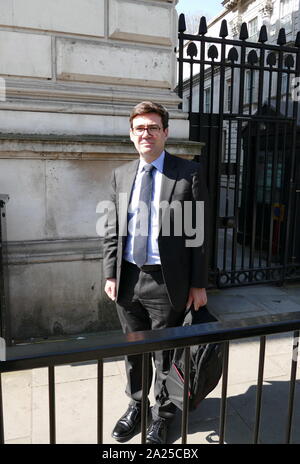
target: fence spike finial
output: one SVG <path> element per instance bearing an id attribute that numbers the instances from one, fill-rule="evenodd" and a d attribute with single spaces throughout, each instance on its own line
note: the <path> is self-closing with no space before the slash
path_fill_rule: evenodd
<path id="1" fill-rule="evenodd" d="M 286 43 L 286 37 L 285 28 L 280 28 L 278 35 L 277 42 L 278 45 L 285 45 Z"/>
<path id="2" fill-rule="evenodd" d="M 181 13 L 179 17 L 178 27 L 178 31 L 181 32 L 185 32 L 186 30 L 186 26 L 185 17 L 184 13 Z"/>
<path id="3" fill-rule="evenodd" d="M 226 19 L 223 19 L 221 25 L 219 36 L 220 37 L 224 38 L 228 36 L 228 32 L 227 23 Z"/>
<path id="4" fill-rule="evenodd" d="M 207 26 L 206 19 L 203 15 L 200 20 L 199 29 L 198 31 L 198 35 L 205 35 L 207 32 Z"/>
<path id="5" fill-rule="evenodd" d="M 187 49 L 187 55 L 191 57 L 192 59 L 197 56 L 198 52 L 196 44 L 194 42 L 190 42 Z"/>
<path id="6" fill-rule="evenodd" d="M 244 21 L 241 26 L 239 38 L 240 40 L 244 40 L 248 39 L 249 35 L 248 32 L 247 25 Z"/>
<path id="7" fill-rule="evenodd" d="M 300 31 L 298 32 L 297 33 L 295 41 L 295 47 L 296 47 L 300 48 Z"/>
<path id="8" fill-rule="evenodd" d="M 263 43 L 267 42 L 268 38 L 267 34 L 267 30 L 266 25 L 262 25 L 260 31 L 259 35 L 258 42 Z"/>
<path id="9" fill-rule="evenodd" d="M 238 53 L 236 48 L 234 47 L 232 47 L 229 51 L 228 56 L 228 60 L 232 61 L 230 62 L 238 61 Z"/>

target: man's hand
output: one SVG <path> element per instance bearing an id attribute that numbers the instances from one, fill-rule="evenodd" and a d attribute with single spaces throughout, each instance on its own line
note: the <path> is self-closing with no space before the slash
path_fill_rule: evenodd
<path id="1" fill-rule="evenodd" d="M 204 288 L 196 288 L 192 287 L 189 291 L 189 295 L 186 307 L 186 309 L 189 309 L 193 303 L 195 311 L 198 311 L 200 307 L 204 306 L 207 304 L 207 300 L 206 289 Z"/>
<path id="2" fill-rule="evenodd" d="M 106 280 L 105 289 L 104 289 L 106 293 L 111 300 L 115 301 L 116 297 L 116 280 L 115 278 L 111 278 Z"/>

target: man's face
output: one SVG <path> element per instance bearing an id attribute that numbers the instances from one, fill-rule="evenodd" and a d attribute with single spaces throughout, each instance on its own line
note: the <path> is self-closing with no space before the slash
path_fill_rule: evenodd
<path id="1" fill-rule="evenodd" d="M 148 162 L 150 162 L 159 157 L 164 149 L 166 140 L 168 136 L 168 129 L 163 129 L 161 116 L 155 113 L 148 113 L 143 115 L 139 115 L 134 118 L 132 122 L 132 127 L 130 130 L 130 138 L 139 154 Z M 142 130 L 148 128 L 149 130 Z"/>

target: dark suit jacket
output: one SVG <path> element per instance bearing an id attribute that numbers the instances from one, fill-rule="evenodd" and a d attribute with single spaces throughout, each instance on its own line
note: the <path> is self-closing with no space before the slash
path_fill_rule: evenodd
<path id="1" fill-rule="evenodd" d="M 175 310 L 182 311 L 186 304 L 190 287 L 206 288 L 208 283 L 207 250 L 207 202 L 208 198 L 204 174 L 198 163 L 182 159 L 166 152 L 165 156 L 160 198 L 161 202 L 175 202 L 171 207 L 167 207 L 161 217 L 161 227 L 158 239 L 158 244 L 163 274 L 170 300 Z M 123 252 L 126 243 L 127 225 L 127 209 L 139 162 L 139 158 L 118 168 L 113 172 L 110 191 L 110 199 L 115 208 L 110 214 L 110 218 L 108 222 L 104 239 L 104 256 L 103 260 L 104 278 L 117 278 L 117 290 L 119 286 L 121 274 Z M 184 202 L 189 201 L 192 206 L 192 220 L 195 227 L 195 206 L 197 201 L 204 201 L 205 209 L 205 221 L 204 225 L 205 237 L 202 246 L 192 247 L 186 246 L 186 239 L 191 240 L 190 231 L 185 232 L 184 217 Z M 127 202 L 122 211 L 120 198 L 124 199 L 121 194 L 127 194 Z M 182 234 L 178 236 L 178 223 L 175 229 L 175 223 L 181 219 L 182 223 Z M 170 225 L 170 234 L 166 235 L 164 226 L 168 221 Z"/>

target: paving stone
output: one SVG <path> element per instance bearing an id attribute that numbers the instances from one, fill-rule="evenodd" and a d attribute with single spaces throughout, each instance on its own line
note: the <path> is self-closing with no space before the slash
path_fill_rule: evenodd
<path id="1" fill-rule="evenodd" d="M 273 380 L 269 379 L 263 384 L 262 403 L 260 430 L 260 442 L 277 444 L 285 442 L 286 425 L 289 388 L 289 378 L 284 376 Z M 229 402 L 246 424 L 254 431 L 256 404 L 256 399 L 257 389 L 256 385 L 245 384 L 239 385 L 231 386 L 228 399 Z M 296 387 L 297 402 L 295 404 L 294 413 L 293 442 L 300 442 L 299 437 L 300 427 L 299 408 L 296 407 L 299 403 L 300 388 L 298 380 Z"/>
<path id="2" fill-rule="evenodd" d="M 279 287 L 268 285 L 261 285 L 249 285 L 238 287 L 234 287 L 217 290 L 221 295 L 252 295 L 250 294 L 259 295 L 286 295 L 290 288 Z"/>
<path id="3" fill-rule="evenodd" d="M 259 357 L 259 343 L 254 341 L 250 342 L 245 341 L 233 344 L 230 345 L 229 356 L 228 384 L 238 384 L 249 381 L 257 382 Z M 264 377 L 267 378 L 274 376 L 279 376 L 283 374 L 283 372 L 280 366 L 272 361 L 272 358 L 266 358 L 264 366 Z"/>
<path id="4" fill-rule="evenodd" d="M 30 370 L 26 371 L 10 372 L 1 374 L 3 401 L 4 429 L 4 436 L 5 440 L 13 440 L 20 439 L 31 435 L 31 418 L 32 400 L 31 396 L 32 380 L 32 373 Z"/>
<path id="5" fill-rule="evenodd" d="M 213 312 L 218 315 L 241 314 L 241 313 L 246 314 L 250 317 L 255 313 L 257 313 L 261 311 L 264 312 L 266 308 L 262 304 L 255 302 L 249 300 L 246 296 L 240 295 L 225 295 L 220 298 L 218 295 L 208 295 L 208 308 L 212 308 Z"/>
<path id="6" fill-rule="evenodd" d="M 253 301 L 254 304 L 255 300 L 259 305 L 261 305 L 266 308 L 269 313 L 277 313 L 296 312 L 300 312 L 300 303 L 293 300 L 288 296 L 279 296 L 271 295 L 273 296 L 268 295 L 262 296 L 258 295 L 256 296 L 252 295 L 247 297 Z"/>
<path id="7" fill-rule="evenodd" d="M 189 421 L 187 444 L 218 444 L 219 440 L 220 426 L 219 419 L 196 421 Z M 231 443 L 238 444 L 251 443 L 252 440 L 251 431 L 238 414 L 227 414 L 225 426 L 225 443 Z M 175 433 L 175 429 L 169 433 L 169 442 L 179 444 L 181 443 L 180 430 L 180 422 L 177 426 L 177 433 Z"/>

